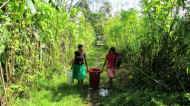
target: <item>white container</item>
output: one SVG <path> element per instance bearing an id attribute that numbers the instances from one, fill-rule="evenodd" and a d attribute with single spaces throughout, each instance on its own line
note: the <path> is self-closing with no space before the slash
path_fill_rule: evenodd
<path id="1" fill-rule="evenodd" d="M 67 71 L 67 83 L 68 85 L 72 85 L 73 81 L 73 74 L 72 69 L 71 71 Z"/>
<path id="2" fill-rule="evenodd" d="M 99 91 L 99 95 L 103 97 L 108 96 L 109 92 L 108 94 L 108 89 L 100 89 Z"/>

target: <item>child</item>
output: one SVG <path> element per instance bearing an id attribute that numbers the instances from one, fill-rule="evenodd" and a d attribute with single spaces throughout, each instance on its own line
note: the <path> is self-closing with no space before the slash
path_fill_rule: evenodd
<path id="1" fill-rule="evenodd" d="M 107 74 L 109 78 L 109 86 L 111 89 L 112 85 L 113 82 L 112 81 L 115 76 L 116 71 L 117 55 L 116 51 L 114 47 L 111 47 L 107 55 L 106 56 L 106 57 L 102 70 L 104 69 L 105 65 L 107 65 Z"/>
<path id="2" fill-rule="evenodd" d="M 84 78 L 85 80 L 86 74 L 86 70 L 88 70 L 88 67 L 85 53 L 83 49 L 83 45 L 79 44 L 78 46 L 78 50 L 76 52 L 75 50 L 75 55 L 72 67 L 73 71 L 73 79 L 77 79 L 78 81 L 78 85 L 82 85 L 83 83 Z"/>

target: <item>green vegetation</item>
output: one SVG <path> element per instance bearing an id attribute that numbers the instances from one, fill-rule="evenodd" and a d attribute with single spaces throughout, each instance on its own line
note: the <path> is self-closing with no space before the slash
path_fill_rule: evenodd
<path id="1" fill-rule="evenodd" d="M 118 105 L 125 106 L 186 106 L 190 105 L 190 83 L 190 18 L 190 7 L 189 0 L 141 0 L 141 10 L 130 9 L 121 11 L 119 14 L 112 16 L 111 14 L 112 6 L 106 1 L 100 11 L 94 12 L 90 9 L 90 3 L 86 0 L 78 0 L 75 4 L 74 0 L 21 0 L 17 1 L 11 0 L 0 0 L 0 73 L 1 77 L 0 86 L 0 104 L 6 104 L 12 106 L 73 106 L 77 105 L 82 106 L 90 105 L 96 102 L 100 105 L 114 106 Z M 118 76 L 114 81 L 115 86 L 110 92 L 109 97 L 90 97 L 91 99 L 95 98 L 95 100 L 89 100 L 88 81 L 88 77 L 85 81 L 85 88 L 81 90 L 76 85 L 70 86 L 66 83 L 66 74 L 70 67 L 70 62 L 73 56 L 76 46 L 80 43 L 84 44 L 87 53 L 87 57 L 90 67 L 101 67 L 108 49 L 111 45 L 117 47 L 118 52 L 122 53 L 124 62 L 118 72 Z M 106 71 L 101 75 L 101 86 L 106 86 L 107 80 Z M 96 42 L 101 41 L 100 45 Z"/>

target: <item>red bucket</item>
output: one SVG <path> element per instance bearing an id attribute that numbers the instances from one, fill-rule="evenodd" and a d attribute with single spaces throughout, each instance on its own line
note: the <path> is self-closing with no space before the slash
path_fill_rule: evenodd
<path id="1" fill-rule="evenodd" d="M 89 77 L 90 87 L 94 89 L 98 89 L 99 88 L 100 76 L 101 70 L 97 68 L 91 68 L 89 71 Z"/>

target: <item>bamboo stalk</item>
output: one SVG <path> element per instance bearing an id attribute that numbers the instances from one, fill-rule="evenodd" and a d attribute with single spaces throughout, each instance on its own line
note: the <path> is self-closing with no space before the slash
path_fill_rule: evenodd
<path id="1" fill-rule="evenodd" d="M 6 76 L 6 82 L 10 82 L 9 81 L 8 69 L 9 71 L 8 67 L 8 63 L 9 65 L 7 58 L 6 60 L 5 64 L 6 62 L 5 67 L 5 71 L 4 69 Z"/>
<path id="2" fill-rule="evenodd" d="M 7 92 L 6 91 L 6 87 L 4 79 L 4 75 L 3 70 L 0 62 L 0 74 L 1 80 L 3 87 L 5 98 L 6 105 L 8 103 Z M 1 105 L 1 104 L 0 103 L 0 105 Z"/>

